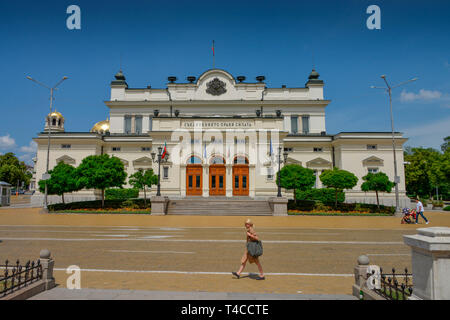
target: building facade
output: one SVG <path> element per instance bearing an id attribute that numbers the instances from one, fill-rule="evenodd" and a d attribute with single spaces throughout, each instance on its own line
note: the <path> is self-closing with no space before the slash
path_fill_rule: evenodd
<path id="1" fill-rule="evenodd" d="M 358 185 L 352 190 L 346 191 L 346 202 L 376 203 L 375 194 L 361 192 L 362 177 L 369 172 L 384 172 L 394 181 L 392 138 L 391 132 L 343 132 L 330 135 L 326 130 L 326 108 L 330 101 L 324 98 L 324 84 L 315 70 L 311 72 L 304 87 L 292 88 L 267 88 L 264 76 L 257 77 L 256 82 L 247 82 L 244 76 L 235 77 L 224 70 L 210 69 L 198 77 L 188 76 L 186 82 L 181 83 L 174 77 L 170 77 L 166 88 L 129 88 L 123 73 L 119 71 L 111 83 L 111 97 L 105 103 L 109 110 L 109 118 L 94 125 L 90 132 L 66 132 L 64 128 L 65 120 L 61 113 L 53 112 L 47 116 L 44 130 L 34 140 L 38 145 L 36 164 L 36 184 L 45 172 L 47 157 L 48 129 L 51 133 L 49 169 L 62 161 L 77 167 L 86 156 L 104 154 L 117 157 L 122 161 L 129 176 L 138 170 L 151 168 L 158 174 L 158 163 L 153 160 L 150 154 L 165 145 L 168 155 L 161 164 L 161 194 L 174 200 L 189 197 L 247 197 L 255 199 L 267 199 L 277 195 L 276 174 L 279 163 L 279 153 L 287 152 L 286 164 L 295 163 L 314 170 L 317 177 L 315 187 L 322 187 L 319 177 L 324 170 L 336 167 L 353 172 L 359 178 Z M 406 140 L 401 133 L 395 133 L 395 139 L 399 178 L 400 206 L 409 205 L 409 200 L 406 196 L 403 161 L 403 145 Z M 94 190 L 83 190 L 64 197 L 69 201 L 98 199 L 100 195 Z M 381 194 L 381 204 L 395 205 L 395 194 Z M 43 195 L 37 191 L 32 198 L 33 205 L 43 204 Z M 49 203 L 60 202 L 60 197 L 50 196 Z M 283 194 L 289 198 L 293 198 L 293 193 L 283 189 Z"/>

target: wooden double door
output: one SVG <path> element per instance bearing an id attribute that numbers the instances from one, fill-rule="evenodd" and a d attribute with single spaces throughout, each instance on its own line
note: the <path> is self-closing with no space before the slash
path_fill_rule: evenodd
<path id="1" fill-rule="evenodd" d="M 249 194 L 249 169 L 248 165 L 234 165 L 233 168 L 233 196 L 248 196 Z"/>
<path id="2" fill-rule="evenodd" d="M 202 173 L 203 169 L 201 165 L 191 164 L 193 165 L 187 165 L 186 168 L 186 195 L 193 196 L 202 196 Z"/>
<path id="3" fill-rule="evenodd" d="M 209 170 L 209 194 L 212 196 L 225 196 L 226 194 L 226 169 L 225 165 L 210 165 Z"/>

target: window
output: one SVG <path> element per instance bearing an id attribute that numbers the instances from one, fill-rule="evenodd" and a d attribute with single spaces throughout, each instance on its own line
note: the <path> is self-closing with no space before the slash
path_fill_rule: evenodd
<path id="1" fill-rule="evenodd" d="M 274 171 L 272 167 L 268 167 L 270 168 L 267 168 L 267 179 L 269 180 L 273 180 L 274 175 L 273 174 Z"/>
<path id="2" fill-rule="evenodd" d="M 374 174 L 379 172 L 378 169 L 379 168 L 368 168 L 368 173 L 373 173 Z"/>
<path id="3" fill-rule="evenodd" d="M 367 145 L 367 150 L 377 150 L 377 145 Z"/>
<path id="4" fill-rule="evenodd" d="M 135 133 L 140 134 L 142 133 L 142 116 L 136 116 L 135 119 Z"/>
<path id="5" fill-rule="evenodd" d="M 303 134 L 308 134 L 309 132 L 309 116 L 302 116 L 302 130 Z"/>
<path id="6" fill-rule="evenodd" d="M 124 126 L 124 130 L 126 134 L 130 134 L 131 132 L 131 116 L 125 116 L 124 120 L 125 122 Z"/>
<path id="7" fill-rule="evenodd" d="M 322 152 L 323 150 L 323 148 L 319 147 L 314 147 L 313 151 L 316 152 Z"/>
<path id="8" fill-rule="evenodd" d="M 70 149 L 71 147 L 71 145 L 69 144 L 62 144 L 61 147 L 63 149 Z"/>
<path id="9" fill-rule="evenodd" d="M 295 133 L 294 134 L 298 133 L 298 116 L 291 116 L 291 133 Z"/>
<path id="10" fill-rule="evenodd" d="M 152 127 L 153 123 L 152 124 L 153 118 L 153 116 L 149 116 L 149 131 L 152 131 Z"/>
<path id="11" fill-rule="evenodd" d="M 169 175 L 169 167 L 163 167 L 163 177 L 164 179 L 168 179 Z"/>
<path id="12" fill-rule="evenodd" d="M 150 152 L 151 150 L 151 148 L 149 147 L 141 147 L 141 151 L 146 152 Z"/>
<path id="13" fill-rule="evenodd" d="M 191 156 L 188 162 L 190 164 L 201 164 L 202 162 L 200 158 L 195 156 Z"/>
<path id="14" fill-rule="evenodd" d="M 287 152 L 292 152 L 293 150 L 293 148 L 284 148 L 284 151 Z"/>
<path id="15" fill-rule="evenodd" d="M 112 151 L 121 151 L 121 147 L 112 147 Z"/>

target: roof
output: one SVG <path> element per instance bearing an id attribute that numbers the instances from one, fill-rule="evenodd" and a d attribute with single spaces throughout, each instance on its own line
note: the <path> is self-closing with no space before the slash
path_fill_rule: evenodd
<path id="1" fill-rule="evenodd" d="M 8 186 L 6 187 L 10 186 L 8 187 L 12 186 L 8 183 L 3 181 L 0 181 L 0 185 L 3 186 Z"/>

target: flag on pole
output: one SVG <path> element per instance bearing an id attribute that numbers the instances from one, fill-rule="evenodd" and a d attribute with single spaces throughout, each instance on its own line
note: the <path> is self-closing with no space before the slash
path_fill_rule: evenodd
<path id="1" fill-rule="evenodd" d="M 270 137 L 270 145 L 269 156 L 272 156 L 273 154 L 273 152 L 272 141 Z"/>
<path id="2" fill-rule="evenodd" d="M 165 141 L 164 148 L 162 156 L 162 159 L 164 159 L 167 153 L 166 144 L 166 143 Z"/>
<path id="3" fill-rule="evenodd" d="M 213 56 L 215 56 L 214 43 L 214 39 L 212 42 L 212 50 Z"/>

